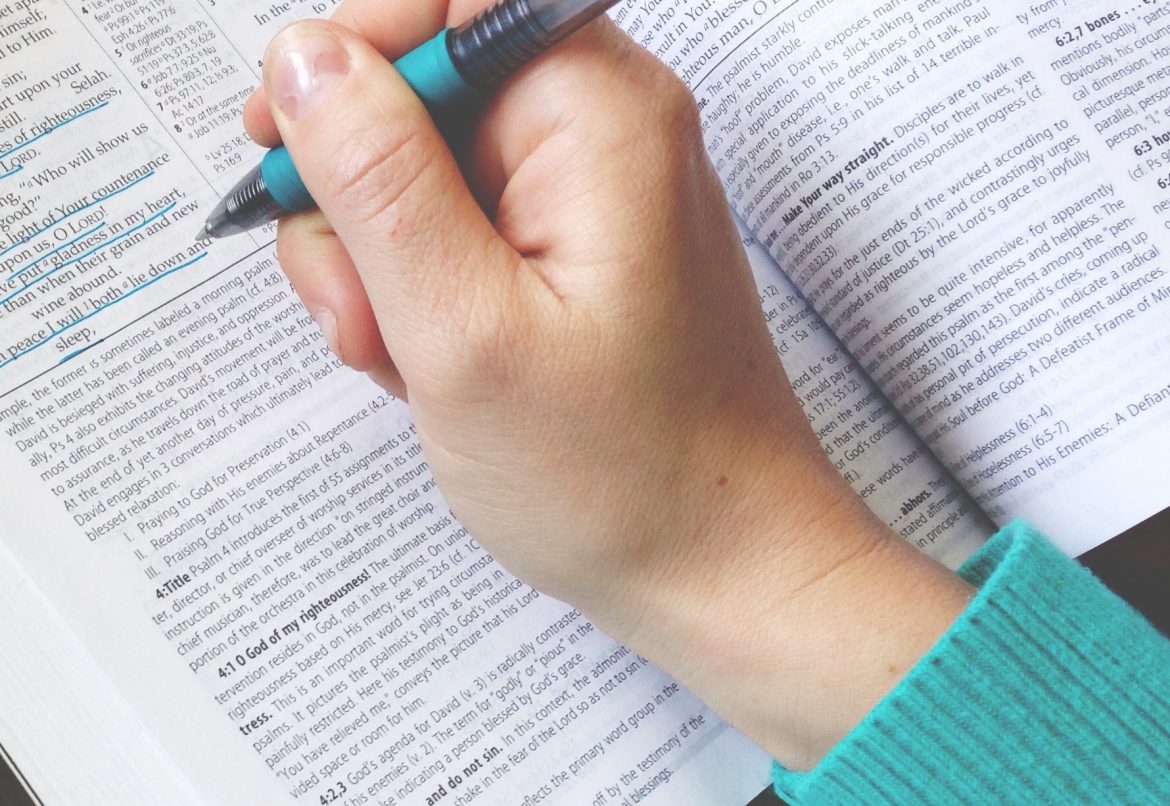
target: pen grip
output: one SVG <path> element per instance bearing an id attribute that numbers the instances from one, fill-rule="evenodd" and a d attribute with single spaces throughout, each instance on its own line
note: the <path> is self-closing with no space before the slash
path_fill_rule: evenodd
<path id="1" fill-rule="evenodd" d="M 521 66 L 551 46 L 559 37 L 539 24 L 528 2 L 513 2 L 502 0 L 451 32 L 449 49 L 458 68 L 468 81 L 480 87 L 491 87 L 513 73 Z"/>
<path id="2" fill-rule="evenodd" d="M 462 112 L 482 97 L 480 90 L 466 80 L 453 63 L 448 45 L 451 29 L 446 29 L 434 37 L 401 57 L 394 64 L 401 76 L 423 102 L 441 130 L 446 130 L 456 114 Z M 280 146 L 268 152 L 261 163 L 261 176 L 271 197 L 288 212 L 297 212 L 313 208 L 315 204 L 303 182 L 286 147 Z"/>

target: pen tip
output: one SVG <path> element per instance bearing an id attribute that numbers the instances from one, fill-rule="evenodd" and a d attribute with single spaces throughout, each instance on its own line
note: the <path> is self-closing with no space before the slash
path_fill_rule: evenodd
<path id="1" fill-rule="evenodd" d="M 198 243 L 199 242 L 211 240 L 213 236 L 211 234 L 208 226 L 205 224 L 194 240 Z"/>

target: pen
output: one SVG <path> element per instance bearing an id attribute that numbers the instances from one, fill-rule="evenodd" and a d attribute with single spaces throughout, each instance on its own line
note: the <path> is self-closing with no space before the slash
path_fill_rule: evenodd
<path id="1" fill-rule="evenodd" d="M 421 99 L 440 127 L 455 113 L 466 110 L 514 71 L 612 6 L 618 0 L 501 0 L 461 26 L 446 29 L 393 63 L 409 86 Z M 315 206 L 287 150 L 282 146 L 273 149 L 215 206 L 197 240 L 219 238 L 248 231 L 289 213 L 306 210 Z"/>

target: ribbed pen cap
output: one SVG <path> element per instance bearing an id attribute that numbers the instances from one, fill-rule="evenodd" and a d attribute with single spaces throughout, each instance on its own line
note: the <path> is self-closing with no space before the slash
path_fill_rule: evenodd
<path id="1" fill-rule="evenodd" d="M 777 792 L 792 804 L 1170 804 L 1170 642 L 1087 571 L 1020 522 L 1005 527 L 959 572 L 980 591 L 955 624 L 882 702 L 810 773 L 792 773 L 776 764 L 773 777 Z"/>

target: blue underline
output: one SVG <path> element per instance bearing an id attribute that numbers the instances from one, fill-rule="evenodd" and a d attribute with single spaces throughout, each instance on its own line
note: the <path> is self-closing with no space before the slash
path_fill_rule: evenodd
<path id="1" fill-rule="evenodd" d="M 23 170 L 23 164 L 22 164 L 0 175 L 0 179 L 3 179 L 13 175 Z"/>
<path id="2" fill-rule="evenodd" d="M 87 115 L 97 111 L 109 105 L 110 101 L 106 101 L 96 106 L 78 113 L 58 123 L 34 137 L 20 144 L 16 145 L 1 153 L 0 154 L 0 160 L 16 152 L 25 148 L 38 140 L 59 129 Z"/>
<path id="3" fill-rule="evenodd" d="M 71 216 L 121 193 L 131 188 L 154 175 L 156 171 L 152 170 L 150 172 L 122 187 L 103 196 L 99 197 L 80 207 L 52 221 L 40 229 L 18 242 L 13 243 L 0 252 L 0 257 L 26 243 L 33 238 L 50 229 Z"/>
<path id="4" fill-rule="evenodd" d="M 60 328 L 36 343 L 0 363 L 0 369 L 42 346 L 61 334 L 114 305 L 128 298 L 167 277 L 207 257 L 208 253 L 204 252 L 187 261 L 145 282 L 97 308 L 93 311 Z M 60 364 L 85 350 L 78 350 L 61 360 Z"/>
<path id="5" fill-rule="evenodd" d="M 65 262 L 44 273 L 21 288 L 14 291 L 0 299 L 0 304 L 4 304 L 14 297 L 24 293 L 39 283 L 67 267 L 75 264 L 95 253 L 112 245 L 126 238 L 167 213 L 175 207 L 177 203 L 173 202 L 167 206 L 133 227 Z"/>
<path id="6" fill-rule="evenodd" d="M 9 283 L 25 272 L 33 268 L 36 264 L 57 253 L 71 245 L 106 226 L 106 222 L 100 222 L 96 226 L 53 250 L 35 259 L 24 267 L 13 273 L 5 282 L 5 284 Z"/>
<path id="7" fill-rule="evenodd" d="M 99 341 L 68 354 L 58 361 L 58 365 L 63 364 L 87 351 L 91 347 L 101 342 L 99 339 Z"/>

